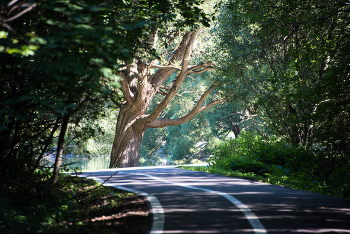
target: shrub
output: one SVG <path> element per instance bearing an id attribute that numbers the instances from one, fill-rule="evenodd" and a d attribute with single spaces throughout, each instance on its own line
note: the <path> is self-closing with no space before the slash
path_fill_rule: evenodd
<path id="1" fill-rule="evenodd" d="M 245 173 L 252 173 L 252 177 L 256 176 L 271 183 L 301 189 L 324 193 L 342 197 L 350 201 L 350 163 L 346 156 L 339 155 L 335 155 L 320 146 L 309 149 L 303 146 L 293 147 L 281 139 L 274 137 L 267 138 L 248 132 L 243 132 L 238 139 L 227 139 L 217 146 L 217 150 L 213 154 L 209 161 L 210 166 L 209 171 L 214 172 L 222 171 L 230 174 L 230 172 Z"/>

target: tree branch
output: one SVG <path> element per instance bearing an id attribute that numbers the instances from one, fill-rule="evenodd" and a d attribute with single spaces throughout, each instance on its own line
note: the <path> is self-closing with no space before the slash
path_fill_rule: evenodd
<path id="1" fill-rule="evenodd" d="M 156 28 L 153 28 L 150 33 L 149 43 L 152 48 L 154 48 L 158 40 L 158 30 L 160 29 Z"/>
<path id="2" fill-rule="evenodd" d="M 161 85 L 159 88 L 167 90 L 170 90 L 172 88 L 168 86 Z"/>
<path id="3" fill-rule="evenodd" d="M 161 90 L 157 90 L 157 93 L 161 95 L 165 96 L 169 93 L 167 93 Z"/>
<path id="4" fill-rule="evenodd" d="M 29 11 L 33 8 L 37 6 L 37 3 L 33 3 L 33 4 L 26 8 L 26 9 L 14 16 L 3 20 L 4 23 L 11 21 L 19 17 Z"/>
<path id="5" fill-rule="evenodd" d="M 146 124 L 155 121 L 163 110 L 165 109 L 174 97 L 179 90 L 181 86 L 187 75 L 187 70 L 189 62 L 189 59 L 197 36 L 199 32 L 199 30 L 195 30 L 191 35 L 191 37 L 186 47 L 186 51 L 185 51 L 183 59 L 182 68 L 180 74 L 176 77 L 173 85 L 166 96 L 161 103 L 157 104 L 151 114 L 144 118 L 140 119 L 140 121 Z M 157 88 L 161 85 L 160 84 L 157 86 L 153 88 L 159 89 Z"/>
<path id="6" fill-rule="evenodd" d="M 202 74 L 207 71 L 214 69 L 214 67 L 207 67 L 200 70 L 198 70 L 188 73 L 191 74 Z"/>
<path id="7" fill-rule="evenodd" d="M 193 33 L 194 32 L 189 32 L 184 35 L 180 44 L 170 59 L 169 58 L 168 64 L 174 64 L 181 61 L 183 58 L 185 51 L 185 50 L 188 45 L 190 40 Z M 174 69 L 161 69 L 155 73 L 152 79 L 151 83 L 155 88 L 158 87 L 177 70 L 173 68 Z"/>
<path id="8" fill-rule="evenodd" d="M 204 92 L 200 99 L 197 103 L 193 110 L 191 111 L 186 115 L 185 116 L 178 119 L 159 119 L 145 125 L 145 129 L 152 128 L 160 128 L 170 126 L 180 125 L 188 121 L 196 115 L 201 112 L 206 110 L 215 105 L 221 104 L 227 100 L 227 98 L 225 98 L 218 100 L 213 101 L 206 105 L 202 106 L 203 103 L 208 95 L 214 90 L 215 86 L 214 83 L 208 90 Z"/>
<path id="9" fill-rule="evenodd" d="M 182 68 L 181 72 L 186 72 L 188 68 L 191 55 L 192 51 L 196 38 L 200 31 L 201 30 L 197 29 L 192 34 L 184 55 L 182 62 Z"/>
<path id="10" fill-rule="evenodd" d="M 215 68 L 215 66 L 212 62 L 208 62 L 206 63 L 202 63 L 198 65 L 194 66 L 191 66 L 188 70 L 187 74 L 203 74 L 204 72 Z"/>
<path id="11" fill-rule="evenodd" d="M 148 65 L 152 68 L 165 69 L 163 70 L 168 69 L 173 69 L 181 71 L 181 68 L 176 66 L 168 65 L 163 66 L 163 65 L 150 64 L 146 64 Z"/>
<path id="12" fill-rule="evenodd" d="M 119 76 L 122 78 L 120 84 L 121 82 L 121 90 L 123 94 L 125 99 L 128 103 L 132 103 L 134 100 L 134 95 L 130 90 L 130 88 L 124 73 L 120 71 Z"/>

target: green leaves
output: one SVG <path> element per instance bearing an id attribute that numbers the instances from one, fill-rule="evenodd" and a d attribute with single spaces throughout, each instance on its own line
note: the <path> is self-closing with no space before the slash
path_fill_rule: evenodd
<path id="1" fill-rule="evenodd" d="M 274 138 L 266 138 L 247 132 L 243 132 L 238 139 L 224 141 L 218 145 L 217 149 L 208 162 L 210 166 L 207 168 L 198 168 L 207 172 L 220 174 L 248 179 L 259 180 L 270 183 L 300 189 L 334 195 L 349 200 L 349 166 L 348 161 L 343 158 L 332 155 L 332 153 L 320 148 L 306 149 L 303 147 L 293 147 L 282 139 Z"/>
<path id="2" fill-rule="evenodd" d="M 337 92 L 348 99 L 348 94 L 336 84 L 342 83 L 345 87 L 349 87 L 348 79 L 350 66 L 340 61 L 347 61 L 349 57 L 348 49 L 349 45 L 348 32 L 344 23 L 349 21 L 342 10 L 349 7 L 343 1 L 307 1 L 237 1 L 233 0 L 228 2 L 229 8 L 222 8 L 218 24 L 214 32 L 218 40 L 218 45 L 215 51 L 215 57 L 219 64 L 218 77 L 229 77 L 224 79 L 218 79 L 218 84 L 228 93 L 232 92 L 234 101 L 240 101 L 264 113 L 263 117 L 265 121 L 275 133 L 284 136 L 295 145 L 302 144 L 312 144 L 315 140 L 320 143 L 325 140 L 326 125 L 321 116 L 325 113 L 329 114 L 329 120 L 339 115 L 336 111 L 329 111 L 320 107 L 330 99 L 335 100 L 343 99 L 329 90 Z M 343 110 L 349 107 L 343 102 L 339 102 L 339 108 Z M 347 136 L 337 138 L 345 143 L 349 141 Z M 340 126 L 336 129 L 344 129 L 344 126 Z M 345 123 L 347 130 L 350 127 Z"/>
<path id="3" fill-rule="evenodd" d="M 69 118 L 71 135 L 83 138 L 82 129 L 78 130 L 79 122 L 86 118 L 95 118 L 98 112 L 103 112 L 102 106 L 111 106 L 110 100 L 117 109 L 123 101 L 117 74 L 119 68 L 126 65 L 135 58 L 156 57 L 156 50 L 151 50 L 148 41 L 152 28 L 166 29 L 169 25 L 183 27 L 208 21 L 207 16 L 198 7 L 199 1 L 167 0 L 155 1 L 141 0 L 110 1 L 104 2 L 92 0 L 85 1 L 71 0 L 58 1 L 40 0 L 35 7 L 14 20 L 5 22 L 1 21 L 0 32 L 0 83 L 3 88 L 0 94 L 0 132 L 0 155 L 0 174 L 7 178 L 0 190 L 11 193 L 21 192 L 18 186 L 11 186 L 12 178 L 27 184 L 32 184 L 32 188 L 22 191 L 26 192 L 42 184 L 33 174 L 36 169 L 47 170 L 39 164 L 43 156 L 54 151 L 57 136 L 63 117 Z M 1 4 L 0 19 L 8 19 L 9 15 L 21 13 L 27 2 L 12 1 L 10 5 Z M 91 129 L 84 129 L 89 133 Z M 185 17 L 176 17 L 181 14 Z"/>

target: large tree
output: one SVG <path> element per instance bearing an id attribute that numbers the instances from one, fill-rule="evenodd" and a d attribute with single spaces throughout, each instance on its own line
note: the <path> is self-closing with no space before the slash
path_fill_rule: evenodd
<path id="1" fill-rule="evenodd" d="M 111 156 L 110 167 L 126 167 L 139 165 L 139 153 L 145 130 L 151 128 L 160 128 L 182 124 L 188 121 L 197 114 L 213 106 L 225 102 L 225 98 L 215 100 L 203 105 L 207 97 L 215 88 L 214 84 L 209 87 L 201 96 L 192 110 L 180 118 L 174 119 L 162 119 L 158 118 L 162 112 L 170 103 L 178 92 L 181 86 L 187 77 L 192 74 L 201 74 L 213 68 L 212 62 L 204 62 L 197 64 L 191 64 L 190 61 L 195 45 L 196 39 L 201 30 L 195 29 L 182 33 L 182 39 L 173 52 L 167 58 L 164 62 L 165 56 L 160 60 L 144 60 L 136 58 L 119 73 L 122 90 L 125 100 L 120 110 L 116 127 L 115 139 L 113 145 Z M 151 102 L 155 95 L 164 95 L 162 99 L 153 109 L 149 110 Z M 158 36 L 158 31 L 153 29 L 149 44 L 155 44 Z M 175 39 L 176 31 L 172 37 L 171 41 Z M 153 68 L 157 70 L 152 73 Z M 175 78 L 172 76 L 175 72 Z M 172 78 L 173 80 L 169 83 Z"/>

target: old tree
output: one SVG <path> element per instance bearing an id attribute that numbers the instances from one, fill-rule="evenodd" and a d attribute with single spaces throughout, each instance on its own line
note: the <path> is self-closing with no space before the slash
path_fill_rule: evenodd
<path id="1" fill-rule="evenodd" d="M 215 88 L 215 84 L 212 84 L 201 96 L 192 110 L 180 118 L 176 119 L 162 119 L 158 118 L 162 112 L 170 103 L 178 92 L 185 79 L 192 74 L 201 74 L 215 67 L 211 62 L 203 62 L 196 64 L 192 64 L 191 57 L 195 48 L 196 39 L 200 32 L 199 28 L 185 32 L 179 33 L 179 30 L 164 44 L 164 51 L 170 52 L 165 48 L 176 39 L 175 35 L 183 36 L 177 46 L 170 55 L 164 55 L 162 59 L 144 60 L 135 58 L 130 64 L 119 70 L 119 77 L 122 91 L 124 98 L 124 102 L 120 109 L 116 127 L 115 137 L 111 153 L 110 168 L 119 167 L 130 167 L 139 165 L 139 153 L 145 130 L 151 128 L 160 128 L 182 124 L 188 121 L 197 114 L 213 106 L 224 102 L 227 98 L 220 98 L 204 104 L 207 97 Z M 158 33 L 158 29 L 152 31 L 149 43 L 152 47 L 157 43 Z M 164 98 L 151 109 L 151 101 L 157 95 L 162 95 Z"/>

